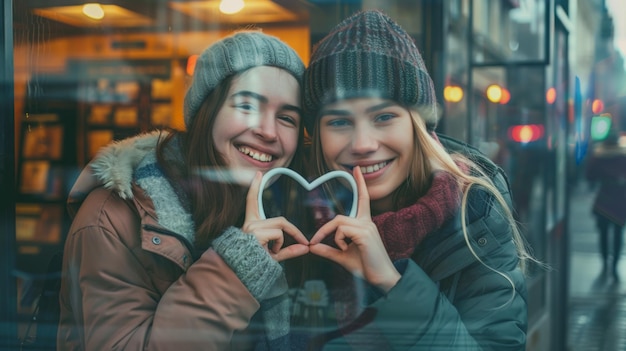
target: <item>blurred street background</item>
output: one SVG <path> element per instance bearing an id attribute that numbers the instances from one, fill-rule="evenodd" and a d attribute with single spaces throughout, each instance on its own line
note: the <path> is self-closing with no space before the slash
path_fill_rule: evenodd
<path id="1" fill-rule="evenodd" d="M 611 275 L 602 275 L 602 265 L 598 242 L 598 235 L 594 219 L 591 213 L 591 208 L 596 189 L 590 188 L 586 182 L 582 182 L 572 189 L 570 221 L 571 245 L 570 300 L 568 339 L 571 351 L 626 351 L 626 258 L 623 252 L 618 268 L 619 280 L 613 279 Z"/>

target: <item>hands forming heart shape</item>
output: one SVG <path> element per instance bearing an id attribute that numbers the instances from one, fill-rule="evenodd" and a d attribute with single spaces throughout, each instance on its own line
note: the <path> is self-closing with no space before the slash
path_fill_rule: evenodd
<path id="1" fill-rule="evenodd" d="M 285 175 L 291 177 L 307 190 L 310 191 L 316 188 L 334 178 L 343 178 L 348 181 L 349 185 L 351 186 L 353 197 L 351 208 L 349 212 L 349 217 L 356 217 L 358 194 L 357 185 L 352 175 L 344 171 L 332 171 L 321 176 L 310 183 L 306 180 L 298 173 L 288 168 L 274 168 L 263 175 L 259 189 L 265 189 L 268 182 L 278 175 Z M 266 219 L 264 207 L 262 199 L 263 195 L 263 191 L 259 191 L 257 196 L 259 214 L 262 219 Z"/>
<path id="2" fill-rule="evenodd" d="M 354 274 L 387 291 L 396 284 L 400 277 L 387 253 L 377 228 L 372 221 L 370 211 L 370 200 L 365 181 L 359 167 L 355 167 L 352 175 L 343 171 L 333 171 L 310 183 L 290 169 L 280 168 L 271 170 L 262 177 L 259 171 L 255 176 L 248 192 L 245 219 L 242 229 L 245 233 L 251 233 L 276 261 L 283 261 L 310 253 L 326 258 L 339 264 Z M 353 196 L 352 205 L 348 215 L 338 215 L 320 227 L 309 241 L 298 227 L 283 217 L 266 218 L 262 200 L 262 191 L 267 183 L 277 175 L 288 175 L 309 191 L 334 178 L 346 179 L 352 188 Z M 336 247 L 321 243 L 324 239 L 333 234 Z M 286 234 L 295 240 L 294 244 L 283 247 Z"/>

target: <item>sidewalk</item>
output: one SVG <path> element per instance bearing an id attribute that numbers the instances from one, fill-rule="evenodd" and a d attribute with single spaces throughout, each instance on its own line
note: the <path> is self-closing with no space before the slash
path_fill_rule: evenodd
<path id="1" fill-rule="evenodd" d="M 570 281 L 568 342 L 571 351 L 626 351 L 626 259 L 623 249 L 618 269 L 619 280 L 614 280 L 610 275 L 606 277 L 601 275 L 602 265 L 598 242 L 598 235 L 593 217 L 590 213 L 595 191 L 589 188 L 586 183 L 582 182 L 574 190 L 571 197 L 570 227 L 571 239 L 571 252 Z"/>

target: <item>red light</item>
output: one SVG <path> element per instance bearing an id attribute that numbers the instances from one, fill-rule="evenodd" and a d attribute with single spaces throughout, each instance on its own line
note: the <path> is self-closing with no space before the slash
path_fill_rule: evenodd
<path id="1" fill-rule="evenodd" d="M 186 72 L 189 76 L 193 76 L 193 75 L 195 68 L 196 62 L 198 58 L 199 55 L 195 54 L 190 56 L 189 57 L 187 61 Z"/>
<path id="2" fill-rule="evenodd" d="M 528 125 L 518 125 L 510 127 L 508 131 L 509 132 L 509 136 L 513 141 L 522 143 L 526 143 L 530 142 L 535 141 L 543 137 L 544 132 L 544 128 L 542 125 L 534 124 Z"/>
<path id="3" fill-rule="evenodd" d="M 502 104 L 506 104 L 510 101 L 511 97 L 511 95 L 508 89 L 504 88 L 502 88 L 501 97 L 499 103 Z"/>

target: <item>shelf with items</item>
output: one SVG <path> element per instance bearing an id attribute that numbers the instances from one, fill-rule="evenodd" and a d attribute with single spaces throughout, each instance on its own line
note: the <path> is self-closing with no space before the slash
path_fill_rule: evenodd
<path id="1" fill-rule="evenodd" d="M 65 145 L 67 129 L 58 114 L 30 114 L 23 120 L 21 128 L 22 133 L 18 170 L 18 200 L 23 201 L 50 202 L 63 201 L 65 187 L 64 186 L 65 171 L 68 164 L 66 152 L 67 146 Z"/>
<path id="2" fill-rule="evenodd" d="M 80 91 L 86 92 L 87 96 L 79 96 L 79 121 L 80 127 L 79 144 L 84 147 L 79 151 L 79 159 L 86 163 L 95 156 L 99 149 L 114 140 L 119 140 L 125 137 L 139 133 L 142 129 L 146 128 L 144 119 L 141 113 L 145 108 L 140 103 L 137 97 L 131 96 L 109 95 L 97 90 L 105 90 L 100 87 L 110 84 L 116 85 L 116 82 L 110 83 L 103 78 L 98 81 L 81 83 Z M 138 82 L 133 82 L 137 87 L 137 92 L 140 88 Z M 129 82 L 120 82 L 120 85 L 128 85 Z"/>
<path id="3" fill-rule="evenodd" d="M 114 141 L 156 128 L 168 125 L 171 112 L 171 60 L 123 60 L 93 61 L 77 62 L 72 64 L 81 80 L 78 91 L 79 128 L 78 143 L 81 147 L 78 151 L 78 158 L 83 165 L 89 162 L 102 147 Z"/>
<path id="4" fill-rule="evenodd" d="M 24 102 L 24 114 L 16 123 L 18 150 L 16 157 L 16 170 L 17 176 L 15 209 L 16 269 L 18 290 L 19 314 L 28 314 L 34 306 L 41 287 L 50 257 L 62 250 L 70 222 L 66 209 L 67 193 L 76 173 L 76 157 L 77 107 L 76 100 L 77 84 L 70 75 L 64 74 L 43 74 L 33 75 L 27 85 L 28 93 Z"/>
<path id="5" fill-rule="evenodd" d="M 17 157 L 17 203 L 54 205 L 64 208 L 68 187 L 72 180 L 71 175 L 75 172 L 76 160 L 75 152 L 76 148 L 75 140 L 72 136 L 76 134 L 77 121 L 76 104 L 76 83 L 65 74 L 47 74 L 32 77 L 28 84 L 31 89 L 25 101 L 25 112 L 18 124 L 19 136 L 19 145 Z"/>
<path id="6" fill-rule="evenodd" d="M 41 108 L 49 113 L 29 113 L 21 120 L 20 127 L 21 132 L 18 158 L 16 212 L 16 240 L 18 244 L 18 259 L 23 256 L 30 257 L 39 257 L 43 247 L 47 247 L 49 251 L 60 250 L 70 221 L 65 210 L 66 206 L 67 192 L 72 183 L 76 165 L 74 139 L 70 136 L 75 133 L 75 124 L 74 113 L 67 110 L 51 108 Z M 26 272 L 41 273 L 37 271 L 41 266 L 42 261 L 24 259 L 18 268 Z"/>
<path id="7" fill-rule="evenodd" d="M 149 119 L 152 126 L 170 126 L 173 114 L 172 106 L 173 84 L 173 78 L 165 79 L 154 78 L 151 82 L 150 101 L 151 106 Z"/>

